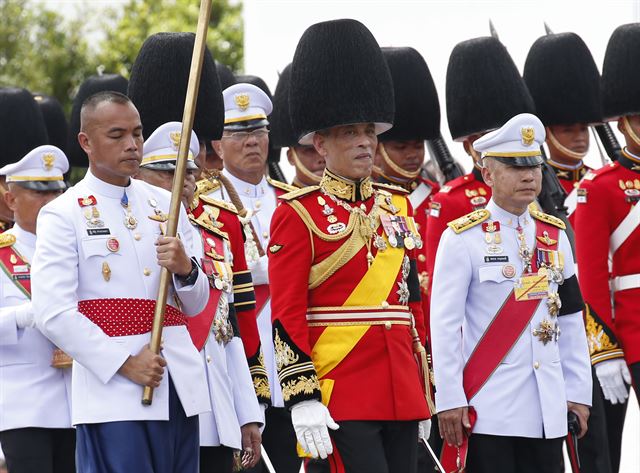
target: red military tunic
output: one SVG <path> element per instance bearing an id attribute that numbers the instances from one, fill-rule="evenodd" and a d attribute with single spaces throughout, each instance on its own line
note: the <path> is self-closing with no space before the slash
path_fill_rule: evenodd
<path id="1" fill-rule="evenodd" d="M 232 204 L 205 196 L 204 192 L 211 190 L 211 184 L 208 180 L 198 181 L 198 197 L 193 202 L 191 212 L 192 216 L 201 227 L 207 223 L 211 225 L 213 231 L 221 232 L 227 235 L 229 245 L 233 258 L 233 307 L 237 316 L 238 327 L 243 344 L 256 394 L 260 403 L 269 405 L 271 401 L 269 384 L 262 354 L 260 341 L 256 319 L 256 303 L 251 274 L 248 268 L 244 248 L 244 234 L 235 208 Z M 206 212 L 208 216 L 203 222 L 202 214 Z"/>
<path id="2" fill-rule="evenodd" d="M 625 153 L 619 161 L 587 174 L 582 181 L 578 190 L 578 203 L 575 218 L 576 232 L 576 247 L 580 284 L 585 300 L 599 317 L 587 322 L 588 342 L 601 350 L 601 356 L 595 362 L 620 356 L 619 341 L 628 365 L 640 361 L 640 284 L 637 280 L 640 276 L 640 226 L 640 214 L 635 214 L 630 217 L 635 228 L 613 254 L 609 271 L 610 248 L 612 236 L 621 223 L 637 205 L 640 195 L 640 159 Z M 611 304 L 610 284 L 614 286 L 613 308 Z"/>
<path id="3" fill-rule="evenodd" d="M 426 269 L 428 277 L 428 292 L 430 292 L 437 250 L 442 234 L 447 229 L 447 223 L 485 206 L 491 197 L 491 189 L 482 179 L 480 170 L 474 167 L 472 172 L 447 182 L 431 200 L 427 223 L 425 244 L 426 250 Z"/>
<path id="4" fill-rule="evenodd" d="M 343 180 L 326 170 L 321 186 L 308 187 L 284 196 L 273 217 L 269 250 L 269 274 L 272 298 L 272 316 L 277 364 L 285 405 L 289 407 L 303 400 L 321 399 L 335 420 L 415 420 L 429 417 L 422 381 L 413 351 L 410 320 L 414 319 L 423 344 L 425 335 L 414 252 L 391 245 L 380 222 L 380 215 L 411 216 L 411 206 L 405 195 L 377 183 L 375 191 L 368 179 L 358 185 Z M 352 188 L 354 199 L 346 199 L 342 192 Z M 387 248 L 380 250 L 375 247 L 383 240 Z M 341 203 L 357 209 L 351 213 Z M 368 266 L 368 251 L 373 264 Z M 375 223 L 375 234 L 369 225 Z M 372 233 L 379 238 L 368 238 Z"/>
<path id="5" fill-rule="evenodd" d="M 577 203 L 577 189 L 582 178 L 592 169 L 581 162 L 580 166 L 576 167 L 567 167 L 555 162 L 548 159 L 548 163 L 556 175 L 567 196 L 565 200 L 569 221 L 575 230 L 575 211 Z"/>

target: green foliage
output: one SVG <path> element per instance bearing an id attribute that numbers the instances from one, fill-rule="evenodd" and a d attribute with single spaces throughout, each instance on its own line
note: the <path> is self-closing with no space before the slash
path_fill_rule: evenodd
<path id="1" fill-rule="evenodd" d="M 77 88 L 89 75 L 96 74 L 97 68 L 128 77 L 139 48 L 149 35 L 165 31 L 196 31 L 200 0 L 132 0 L 107 10 L 96 12 L 95 4 L 86 1 L 74 19 L 47 8 L 34 0 L 0 0 L 0 86 L 16 86 L 54 96 L 60 101 L 68 112 Z M 243 62 L 243 37 L 242 6 L 239 0 L 215 0 L 208 32 L 208 45 L 215 59 L 226 64 L 236 71 L 241 71 Z M 87 23 L 86 18 L 97 18 L 97 19 Z"/>
<path id="2" fill-rule="evenodd" d="M 142 44 L 147 37 L 158 32 L 195 31 L 199 12 L 199 0 L 130 0 L 125 6 L 108 12 L 102 24 L 107 39 L 101 44 L 97 60 L 109 72 L 116 72 L 128 78 L 131 67 Z M 213 5 L 207 40 L 208 46 L 215 59 L 226 64 L 235 70 L 241 69 L 243 58 L 243 25 L 241 16 L 242 8 L 240 3 L 231 4 L 230 0 L 216 0 Z"/>
<path id="3" fill-rule="evenodd" d="M 70 97 L 79 83 L 90 73 L 91 68 L 87 59 L 89 52 L 79 20 L 68 20 L 57 13 L 46 9 L 39 5 L 32 4 L 27 0 L 0 0 L 0 86 L 12 86 L 26 88 L 33 92 L 40 92 L 57 97 L 68 110 Z"/>

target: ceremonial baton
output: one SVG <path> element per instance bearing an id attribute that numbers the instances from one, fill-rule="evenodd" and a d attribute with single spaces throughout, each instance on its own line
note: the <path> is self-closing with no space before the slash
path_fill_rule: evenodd
<path id="1" fill-rule="evenodd" d="M 423 438 L 419 439 L 421 440 L 423 444 L 430 456 L 434 464 L 434 470 L 438 471 L 440 473 L 447 473 L 442 465 L 434 451 L 432 449 L 427 440 Z"/>
<path id="2" fill-rule="evenodd" d="M 261 445 L 261 452 L 262 460 L 267 469 L 268 473 L 276 473 L 275 469 L 272 464 L 263 445 Z"/>
<path id="3" fill-rule="evenodd" d="M 580 473 L 580 461 L 578 451 L 578 437 L 581 431 L 580 423 L 577 415 L 573 411 L 568 411 L 568 424 L 567 447 L 572 473 Z"/>
<path id="4" fill-rule="evenodd" d="M 205 50 L 208 25 L 211 14 L 212 0 L 201 0 L 187 89 L 182 123 L 181 136 L 172 186 L 168 220 L 165 236 L 176 237 L 178 220 L 190 141 Z M 168 289 L 171 282 L 171 274 L 167 268 L 162 267 L 160 275 L 159 289 L 155 307 L 150 346 L 152 352 L 159 354 Z M 153 388 L 145 385 L 142 400 L 143 405 L 152 405 Z"/>

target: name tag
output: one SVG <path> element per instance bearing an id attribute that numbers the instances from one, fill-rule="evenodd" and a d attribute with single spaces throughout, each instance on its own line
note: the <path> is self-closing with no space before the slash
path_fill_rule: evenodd
<path id="1" fill-rule="evenodd" d="M 514 286 L 514 294 L 517 301 L 538 300 L 546 298 L 548 296 L 549 286 L 548 278 L 544 275 L 542 275 L 527 273 L 517 280 Z"/>
<path id="2" fill-rule="evenodd" d="M 87 232 L 89 236 L 103 235 L 110 235 L 110 231 L 109 228 L 98 228 L 94 229 L 87 229 Z"/>
<path id="3" fill-rule="evenodd" d="M 509 262 L 509 257 L 507 256 L 484 256 L 484 262 L 487 263 Z"/>
<path id="4" fill-rule="evenodd" d="M 14 265 L 13 268 L 14 273 L 28 273 L 30 269 L 29 265 L 28 264 L 25 264 L 21 265 Z"/>

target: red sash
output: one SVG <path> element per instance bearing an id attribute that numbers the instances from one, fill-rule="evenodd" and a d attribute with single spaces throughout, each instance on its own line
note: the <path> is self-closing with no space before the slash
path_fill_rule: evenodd
<path id="1" fill-rule="evenodd" d="M 223 257 L 223 241 L 221 237 L 212 233 L 201 227 L 198 227 L 201 235 L 204 248 L 205 255 L 202 260 L 202 266 L 203 270 L 210 280 L 210 290 L 208 302 L 204 310 L 196 316 L 186 318 L 187 328 L 193 343 L 199 351 L 203 349 L 207 341 L 210 334 L 217 310 L 218 304 L 223 291 L 216 288 L 211 284 L 211 278 L 215 272 L 215 268 L 212 258 L 208 255 L 218 254 Z M 208 240 L 212 240 L 214 244 L 212 246 Z"/>
<path id="2" fill-rule="evenodd" d="M 477 394 L 515 344 L 525 330 L 542 300 L 517 301 L 512 290 L 474 349 L 463 370 L 463 386 L 468 403 Z M 537 248 L 548 250 L 555 250 L 558 244 L 559 228 L 538 220 L 536 220 L 536 244 L 532 253 L 531 267 L 533 272 L 538 271 Z M 464 438 L 462 446 L 457 448 L 444 443 L 441 456 L 441 462 L 446 472 L 457 473 L 464 473 L 466 466 L 466 459 L 468 451 L 468 438 Z M 469 407 L 470 434 L 473 430 L 477 416 L 474 407 Z"/>
<path id="3" fill-rule="evenodd" d="M 254 286 L 254 290 L 256 302 L 256 318 L 258 318 L 266 304 L 270 298 L 270 292 L 268 283 Z"/>
<path id="4" fill-rule="evenodd" d="M 30 266 L 12 246 L 8 246 L 0 249 L 0 266 L 7 276 L 13 281 L 16 286 L 27 298 L 31 299 Z M 16 272 L 15 268 L 21 266 L 25 267 L 27 271 L 21 272 Z"/>

